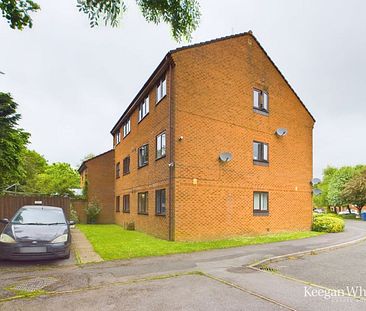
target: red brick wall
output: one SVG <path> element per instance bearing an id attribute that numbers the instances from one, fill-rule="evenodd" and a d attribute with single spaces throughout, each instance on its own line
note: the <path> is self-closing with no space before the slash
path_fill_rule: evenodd
<path id="1" fill-rule="evenodd" d="M 85 162 L 87 173 L 86 178 L 88 182 L 87 200 L 90 202 L 96 200 L 102 208 L 102 210 L 97 220 L 98 223 L 114 223 L 114 184 L 115 180 L 114 175 L 114 149 L 108 152 L 91 159 Z M 82 171 L 81 175 L 84 176 Z"/>
<path id="2" fill-rule="evenodd" d="M 175 213 L 175 239 L 180 240 L 194 240 L 218 238 L 248 233 L 270 232 L 285 230 L 309 230 L 311 225 L 312 206 L 310 181 L 312 177 L 312 135 L 313 121 L 298 99 L 253 38 L 248 35 L 181 51 L 173 55 L 175 66 L 176 131 L 175 142 L 181 135 L 185 139 L 176 143 L 175 160 L 176 188 Z M 269 93 L 269 115 L 266 116 L 253 112 L 253 87 L 265 90 Z M 269 216 L 253 216 L 253 191 L 269 191 Z M 269 167 L 253 165 L 253 149 L 252 144 L 255 139 L 269 144 Z M 226 163 L 219 163 L 219 153 L 227 150 L 233 154 L 233 161 Z M 280 138 L 274 134 L 276 129 L 281 127 L 288 128 L 288 134 Z M 193 185 L 193 179 L 197 179 L 197 184 Z"/>
<path id="3" fill-rule="evenodd" d="M 156 88 L 154 84 L 149 93 L 149 103 L 150 101 L 149 113 L 145 118 L 138 123 L 138 108 L 134 111 L 130 117 L 131 121 L 131 132 L 123 139 L 123 128 L 121 134 L 121 143 L 115 146 L 115 163 L 120 162 L 121 168 L 121 177 L 115 180 L 116 196 L 120 196 L 120 212 L 115 215 L 117 224 L 123 225 L 134 221 L 136 230 L 142 231 L 164 239 L 168 239 L 169 214 L 167 210 L 166 216 L 155 216 L 155 190 L 160 189 L 166 189 L 167 199 L 168 197 L 168 181 L 169 177 L 168 162 L 169 156 L 156 160 L 156 136 L 166 130 L 166 140 L 168 144 L 170 138 L 168 114 L 169 109 L 168 102 L 168 96 L 164 97 L 156 106 Z M 138 192 L 144 192 L 149 191 L 148 208 L 148 215 L 141 215 L 137 213 Z M 145 144 L 149 144 L 149 165 L 138 169 L 138 148 Z M 122 197 L 127 194 L 130 194 L 130 213 L 123 213 L 123 202 Z M 130 173 L 123 177 L 123 159 L 129 155 L 130 157 Z M 167 88 L 169 93 L 169 78 L 167 73 Z"/>
<path id="4" fill-rule="evenodd" d="M 115 149 L 115 162 L 121 162 L 121 175 L 123 158 L 130 154 L 131 160 L 131 173 L 116 180 L 116 194 L 121 196 L 121 212 L 116 214 L 116 222 L 121 225 L 134 221 L 137 229 L 162 238 L 169 238 L 169 209 L 174 208 L 174 229 L 172 240 L 196 240 L 213 239 L 250 233 L 274 232 L 285 230 L 309 230 L 311 225 L 312 206 L 310 181 L 312 177 L 312 130 L 314 122 L 299 100 L 252 36 L 246 35 L 178 51 L 172 55 L 175 64 L 172 74 L 173 83 L 170 87 L 168 71 L 168 96 L 155 106 L 155 87 L 150 88 L 150 113 L 143 121 L 137 122 L 138 108 L 131 114 L 131 132 Z M 169 137 L 173 136 L 174 175 L 172 196 L 173 202 L 172 208 L 167 203 L 167 217 L 155 216 L 155 189 L 168 188 L 169 178 L 168 157 L 155 162 L 155 138 L 163 129 L 167 130 L 167 154 L 169 154 Z M 253 216 L 253 191 L 269 191 L 269 216 Z M 252 94 L 254 87 L 267 91 L 269 95 L 269 115 L 265 116 L 254 112 Z M 262 141 L 269 144 L 269 167 L 253 165 L 253 140 Z M 150 164 L 137 170 L 137 148 L 145 143 L 150 143 Z M 149 191 L 149 215 L 137 215 L 137 195 L 138 191 Z M 122 212 L 122 194 L 130 194 L 131 212 L 127 214 Z M 219 163 L 218 156 L 223 150 L 233 153 L 233 160 L 227 163 Z M 288 128 L 288 134 L 280 138 L 273 134 L 278 127 Z M 169 133 L 169 104 L 173 114 L 173 132 Z"/>

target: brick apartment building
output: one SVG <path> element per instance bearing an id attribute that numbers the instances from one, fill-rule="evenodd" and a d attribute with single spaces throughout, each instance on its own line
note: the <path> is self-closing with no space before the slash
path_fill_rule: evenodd
<path id="1" fill-rule="evenodd" d="M 81 185 L 82 189 L 87 182 L 87 194 L 86 200 L 87 202 L 96 201 L 100 204 L 102 210 L 98 217 L 97 222 L 100 223 L 114 223 L 115 210 L 114 189 L 115 184 L 114 171 L 115 164 L 114 157 L 114 151 L 113 149 L 96 156 L 83 162 L 78 170 L 80 175 Z M 86 216 L 83 210 L 86 205 L 75 204 L 79 217 L 84 223 L 86 220 Z"/>
<path id="2" fill-rule="evenodd" d="M 312 132 L 315 120 L 254 36 L 250 32 L 231 36 L 176 49 L 167 54 L 112 129 L 115 149 L 115 189 L 116 223 L 123 225 L 134 223 L 137 230 L 170 240 L 197 240 L 214 239 L 251 233 L 262 233 L 289 230 L 310 230 L 312 214 Z"/>

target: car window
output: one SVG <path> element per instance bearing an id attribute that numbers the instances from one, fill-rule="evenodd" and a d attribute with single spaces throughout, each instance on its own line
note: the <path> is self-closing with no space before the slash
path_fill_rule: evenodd
<path id="1" fill-rule="evenodd" d="M 50 209 L 46 209 L 38 208 L 40 209 L 30 208 L 24 208 L 17 213 L 12 220 L 12 223 L 17 224 L 56 224 L 60 223 L 61 224 L 65 224 L 66 222 L 64 214 L 62 210 Z"/>

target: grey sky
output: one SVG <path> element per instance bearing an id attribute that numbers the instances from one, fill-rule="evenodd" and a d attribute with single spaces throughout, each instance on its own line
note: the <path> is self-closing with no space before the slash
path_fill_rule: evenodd
<path id="1" fill-rule="evenodd" d="M 31 133 L 32 148 L 45 156 L 50 162 L 63 161 L 76 165 L 83 156 L 90 152 L 97 154 L 112 148 L 112 138 L 109 132 L 121 114 L 168 50 L 182 45 L 172 40 L 168 25 L 156 26 L 145 21 L 132 0 L 127 1 L 129 9 L 118 29 L 102 27 L 90 29 L 86 16 L 76 10 L 76 0 L 40 0 L 42 11 L 34 15 L 34 27 L 21 32 L 9 28 L 4 20 L 0 17 L 0 69 L 7 74 L 0 76 L 0 91 L 11 92 L 18 104 L 23 117 L 20 125 Z M 198 31 L 193 34 L 193 43 L 241 32 L 251 29 L 316 119 L 314 134 L 314 175 L 318 176 L 326 165 L 340 165 L 365 163 L 366 145 L 364 137 L 366 130 L 366 100 L 365 83 L 366 61 L 366 36 L 365 1 L 317 1 L 227 0 L 223 1 L 201 0 L 202 19 Z"/>

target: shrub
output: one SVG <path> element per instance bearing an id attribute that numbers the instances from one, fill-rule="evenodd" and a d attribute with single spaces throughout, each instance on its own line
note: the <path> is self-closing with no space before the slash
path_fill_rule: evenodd
<path id="1" fill-rule="evenodd" d="M 70 212 L 70 220 L 74 222 L 75 224 L 79 223 L 79 220 L 78 215 L 76 210 L 71 207 Z"/>
<path id="2" fill-rule="evenodd" d="M 87 223 L 90 224 L 95 224 L 96 222 L 96 220 L 101 211 L 101 209 L 98 202 L 94 201 L 90 201 L 85 209 L 85 212 L 87 216 Z"/>
<path id="3" fill-rule="evenodd" d="M 335 232 L 340 232 L 344 231 L 344 220 L 339 217 L 338 215 L 332 216 L 326 214 L 324 215 L 318 215 L 313 218 L 313 222 L 312 229 L 313 231 L 322 232 L 334 233 Z"/>

